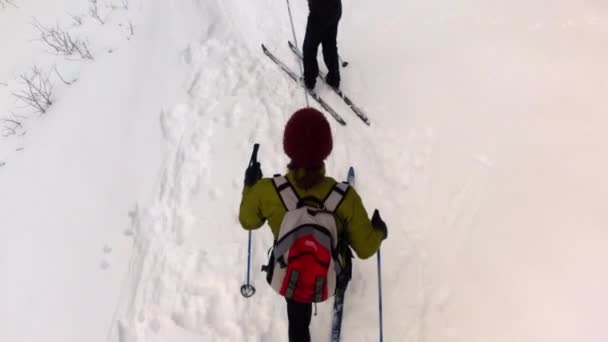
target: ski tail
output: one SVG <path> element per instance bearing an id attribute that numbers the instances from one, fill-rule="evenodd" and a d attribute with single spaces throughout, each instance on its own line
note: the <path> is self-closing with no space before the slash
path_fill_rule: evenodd
<path id="1" fill-rule="evenodd" d="M 345 103 L 364 123 L 370 127 L 371 123 L 369 119 L 362 109 L 355 105 L 352 101 L 342 90 L 338 88 L 334 88 L 330 86 L 330 87 Z M 288 41 L 288 44 L 291 50 L 295 55 L 301 59 L 303 59 L 302 53 L 298 47 L 294 45 L 291 41 Z M 326 75 L 323 71 L 319 71 L 319 75 L 322 80 L 326 83 Z"/>
<path id="2" fill-rule="evenodd" d="M 264 53 L 268 57 L 295 82 L 306 90 L 309 95 L 328 113 L 339 123 L 344 126 L 346 123 L 342 117 L 324 100 L 315 92 L 305 87 L 301 81 L 299 75 L 291 69 L 274 55 L 263 43 L 261 46 Z"/>

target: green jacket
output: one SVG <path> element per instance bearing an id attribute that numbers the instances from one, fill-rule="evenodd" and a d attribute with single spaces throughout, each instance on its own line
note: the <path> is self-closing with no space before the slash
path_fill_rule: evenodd
<path id="1" fill-rule="evenodd" d="M 366 259 L 374 255 L 379 248 L 383 238 L 382 233 L 378 230 L 374 229 L 360 198 L 355 189 L 350 187 L 343 201 L 337 209 L 336 214 L 338 218 L 338 235 L 346 229 L 346 239 L 359 258 Z M 270 177 L 259 180 L 253 187 L 244 187 L 239 217 L 240 222 L 244 229 L 249 230 L 259 229 L 267 220 L 276 240 L 278 235 L 281 223 L 286 213 L 285 209 Z M 307 191 L 297 186 L 294 171 L 289 171 L 286 176 L 295 189 L 300 198 L 311 196 L 321 199 L 325 198 L 337 182 L 333 178 L 325 177 L 321 183 Z"/>

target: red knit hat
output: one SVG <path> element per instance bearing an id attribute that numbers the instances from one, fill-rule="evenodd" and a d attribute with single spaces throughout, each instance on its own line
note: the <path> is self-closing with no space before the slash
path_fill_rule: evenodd
<path id="1" fill-rule="evenodd" d="M 305 108 L 297 111 L 293 114 L 287 123 L 284 133 L 283 145 L 285 153 L 291 158 L 291 162 L 294 167 L 305 168 L 312 168 L 321 166 L 323 162 L 331 153 L 333 146 L 333 142 L 332 135 L 329 123 L 323 114 L 317 110 L 312 108 Z"/>

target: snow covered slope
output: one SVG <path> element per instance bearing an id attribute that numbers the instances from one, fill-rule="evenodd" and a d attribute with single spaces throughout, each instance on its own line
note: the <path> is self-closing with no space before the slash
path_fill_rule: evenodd
<path id="1" fill-rule="evenodd" d="M 601 178 L 608 170 L 603 134 L 608 128 L 604 99 L 608 93 L 605 37 L 608 32 L 608 7 L 595 1 L 430 1 L 422 2 L 345 0 L 339 40 L 342 56 L 351 63 L 343 72 L 343 89 L 368 112 L 373 126 L 365 126 L 322 84 L 318 90 L 350 123 L 345 128 L 334 124 L 335 150 L 328 163 L 328 173 L 341 178 L 351 164 L 358 170 L 358 188 L 369 210 L 379 208 L 389 225 L 389 238 L 383 247 L 386 341 L 606 341 L 608 332 L 600 314 L 608 304 L 608 277 L 602 270 L 608 256 L 603 247 L 608 240 L 608 215 L 603 202 L 608 186 Z M 25 150 L 0 169 L 0 271 L 11 280 L 0 285 L 2 300 L 0 338 L 13 341 L 285 341 L 287 334 L 285 304 L 265 283 L 259 270 L 272 239 L 267 228 L 254 234 L 253 282 L 259 293 L 247 300 L 237 291 L 244 280 L 247 236 L 239 227 L 237 217 L 242 178 L 253 142 L 261 143 L 260 158 L 265 176 L 283 171 L 287 162 L 281 147 L 282 127 L 291 113 L 305 104 L 303 92 L 260 53 L 262 42 L 297 69 L 286 43 L 291 34 L 285 1 L 194 0 L 179 3 L 151 0 L 129 6 L 138 33 L 125 47 L 87 67 L 78 81 L 29 136 Z M 343 331 L 344 341 L 377 341 L 376 262 L 357 260 L 346 303 Z M 313 341 L 328 341 L 331 305 L 322 304 L 312 324 Z M 303 40 L 306 11 L 305 1 L 291 1 L 299 42 Z"/>
<path id="2" fill-rule="evenodd" d="M 129 213 L 140 203 L 148 203 L 158 182 L 158 170 L 163 158 L 159 118 L 165 104 L 172 104 L 187 69 L 180 67 L 182 58 L 179 54 L 195 25 L 185 21 L 187 11 L 176 11 L 174 19 L 162 27 L 155 25 L 165 18 L 162 7 L 144 7 L 132 1 L 131 14 L 137 36 L 129 41 L 126 34 L 117 34 L 126 23 L 118 10 L 103 26 L 87 23 L 90 37 L 103 37 L 108 41 L 91 39 L 96 61 L 87 63 L 57 60 L 58 69 L 72 70 L 79 80 L 71 87 L 57 86 L 57 99 L 47 114 L 42 116 L 28 114 L 26 136 L 9 136 L 2 140 L 3 153 L 0 162 L 0 270 L 3 280 L 0 284 L 0 340 L 12 341 L 104 341 L 113 322 L 128 259 L 132 248 Z M 6 21 L 0 21 L 3 29 L 3 53 L 24 54 L 18 59 L 6 58 L 8 64 L 2 64 L 3 78 L 11 87 L 18 87 L 17 75 L 39 61 L 54 60 L 41 46 L 26 52 L 15 42 L 14 52 L 5 38 Z M 60 13 L 16 2 L 19 8 L 7 8 L 0 20 L 22 18 L 26 25 L 15 26 L 26 31 L 31 15 L 37 15 L 41 22 L 52 25 Z M 66 1 L 61 12 L 86 13 L 88 1 L 72 7 Z M 4 110 L 21 110 L 20 104 L 9 101 L 11 95 L 2 90 Z M 110 53 L 103 47 L 107 42 L 114 51 Z M 33 30 L 23 34 L 35 37 Z"/>

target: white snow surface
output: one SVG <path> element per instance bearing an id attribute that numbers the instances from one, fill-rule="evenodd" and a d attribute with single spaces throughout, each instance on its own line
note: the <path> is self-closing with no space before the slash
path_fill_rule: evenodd
<path id="1" fill-rule="evenodd" d="M 304 92 L 261 53 L 262 42 L 297 71 L 298 67 L 286 44 L 292 35 L 285 2 L 268 0 L 98 1 L 107 15 L 104 26 L 87 16 L 89 1 L 75 0 L 30 3 L 14 0 L 16 6 L 0 7 L 0 119 L 12 113 L 25 117 L 22 131 L 0 141 L 0 340 L 22 342 L 287 341 L 285 301 L 272 291 L 259 271 L 273 238 L 267 228 L 254 232 L 252 272 L 256 295 L 247 300 L 238 293 L 246 275 L 247 237 L 237 220 L 243 174 L 253 143 L 261 143 L 260 158 L 265 176 L 284 171 L 288 161 L 281 150 L 283 127 L 290 114 L 305 105 Z M 390 230 L 383 247 L 384 340 L 410 342 L 607 341 L 608 276 L 604 269 L 608 260 L 607 147 L 608 46 L 608 5 L 596 0 L 398 1 L 345 0 L 338 48 L 350 65 L 342 71 L 343 90 L 368 113 L 373 125 L 367 127 L 322 83 L 317 90 L 344 116 L 348 126 L 332 125 L 335 148 L 327 163 L 328 173 L 340 180 L 352 164 L 357 171 L 357 189 L 369 211 L 379 208 Z M 356 260 L 344 314 L 343 341 L 378 341 L 376 259 Z M 33 65 L 57 68 L 76 83 L 68 87 L 55 77 L 55 105 L 43 116 L 31 114 L 9 95 L 20 88 L 17 77 Z M 47 24 L 71 25 L 69 14 L 84 16 L 83 26 L 69 28 L 90 42 L 95 61 L 71 61 L 46 53 L 30 24 L 32 16 Z M 329 341 L 332 301 L 319 305 L 311 327 L 313 342 Z M 306 1 L 291 0 L 298 42 L 302 43 L 307 13 Z"/>

